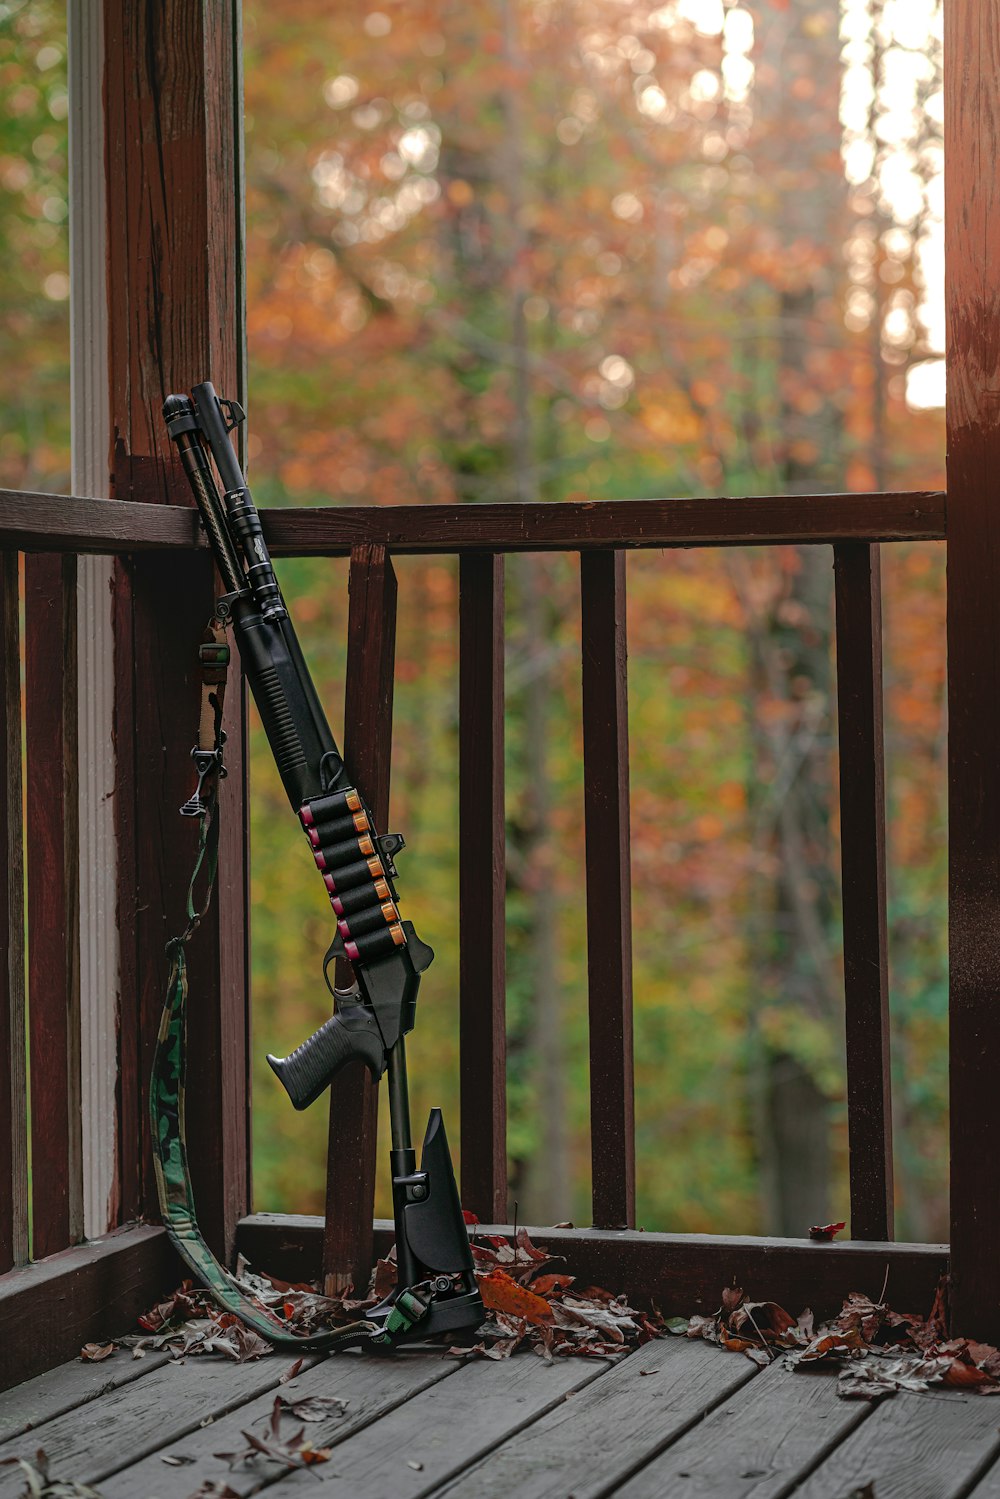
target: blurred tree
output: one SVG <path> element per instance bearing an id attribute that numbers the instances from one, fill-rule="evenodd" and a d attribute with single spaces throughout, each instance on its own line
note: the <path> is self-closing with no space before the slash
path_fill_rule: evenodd
<path id="1" fill-rule="evenodd" d="M 69 483 L 69 295 L 66 31 L 65 4 L 55 0 L 9 1 L 0 6 L 0 267 L 0 412 L 0 486 L 65 492 Z"/>

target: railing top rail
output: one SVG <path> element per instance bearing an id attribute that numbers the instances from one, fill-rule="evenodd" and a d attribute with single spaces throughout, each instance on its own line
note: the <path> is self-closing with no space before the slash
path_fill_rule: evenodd
<path id="1" fill-rule="evenodd" d="M 656 549 L 727 545 L 941 540 L 946 536 L 946 495 L 941 491 L 844 494 L 483 504 L 315 507 L 261 511 L 271 553 L 281 556 L 343 556 L 360 544 L 381 544 L 395 554 L 585 550 L 592 548 Z M 0 490 L 0 549 L 115 553 L 203 546 L 195 513 L 189 507 Z"/>

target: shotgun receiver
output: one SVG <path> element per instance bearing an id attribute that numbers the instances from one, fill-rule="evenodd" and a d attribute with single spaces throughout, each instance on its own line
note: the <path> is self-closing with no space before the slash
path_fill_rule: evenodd
<path id="1" fill-rule="evenodd" d="M 419 981 L 434 955 L 399 912 L 394 859 L 405 843 L 399 834 L 378 834 L 362 792 L 354 785 L 330 730 L 301 651 L 271 563 L 258 514 L 233 449 L 230 434 L 245 418 L 236 401 L 220 400 L 210 382 L 202 382 L 188 395 L 169 395 L 162 412 L 191 487 L 223 581 L 216 615 L 230 625 L 287 797 L 301 825 L 335 913 L 337 929 L 322 968 L 335 1005 L 333 1016 L 286 1058 L 266 1058 L 298 1110 L 309 1106 L 350 1062 L 362 1062 L 376 1080 L 388 1072 L 392 1144 L 391 1163 L 399 1286 L 388 1301 L 367 1316 L 394 1336 L 429 1334 L 478 1324 L 484 1318 L 440 1110 L 431 1111 L 419 1170 L 411 1143 L 404 1037 L 413 1027 Z M 199 787 L 182 810 L 195 817 L 203 814 L 202 782 L 218 774 L 222 743 L 213 751 L 202 746 L 193 750 Z M 349 989 L 335 989 L 328 972 L 337 957 L 350 961 L 355 981 Z M 418 1314 L 407 1327 L 399 1311 L 404 1303 Z"/>

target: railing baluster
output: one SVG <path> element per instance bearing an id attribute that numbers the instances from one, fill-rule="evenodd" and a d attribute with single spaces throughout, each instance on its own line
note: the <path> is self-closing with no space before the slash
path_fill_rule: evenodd
<path id="1" fill-rule="evenodd" d="M 598 1227 L 635 1226 L 635 1143 L 633 1078 L 632 983 L 625 553 L 604 550 L 581 553 L 584 766 L 586 842 L 593 1222 Z"/>
<path id="2" fill-rule="evenodd" d="M 835 546 L 837 681 L 840 760 L 840 809 L 842 864 L 848 1123 L 850 1158 L 851 1238 L 884 1241 L 893 1238 L 893 1176 L 885 860 L 885 798 L 883 732 L 880 556 L 877 544 L 842 543 Z"/>
<path id="3" fill-rule="evenodd" d="M 82 1237 L 82 1181 L 79 1035 L 76 600 L 76 557 L 28 556 L 25 561 L 28 942 L 32 1172 L 32 1257 L 37 1259 L 65 1248 Z"/>
<path id="4" fill-rule="evenodd" d="M 507 1203 L 506 1113 L 504 735 L 504 559 L 499 554 L 468 553 L 460 560 L 459 787 L 460 869 L 461 1184 L 463 1204 L 483 1221 L 505 1222 Z"/>
<path id="5" fill-rule="evenodd" d="M 391 561 L 384 546 L 365 544 L 353 549 L 350 562 L 348 636 L 345 693 L 344 757 L 350 773 L 369 804 L 379 832 L 388 832 L 397 586 Z M 323 1267 L 325 1291 L 331 1295 L 353 1284 L 361 1293 L 366 1288 L 372 1261 L 377 1134 L 377 1090 L 367 1070 L 356 1065 L 336 1081 L 331 1098 Z M 338 963 L 337 984 L 351 983 L 349 964 Z"/>
<path id="6" fill-rule="evenodd" d="M 6 874 L 6 896 L 0 904 L 0 1273 L 28 1259 L 27 1119 L 24 951 L 21 692 L 20 685 L 18 553 L 5 552 L 0 559 L 0 713 L 0 853 Z"/>

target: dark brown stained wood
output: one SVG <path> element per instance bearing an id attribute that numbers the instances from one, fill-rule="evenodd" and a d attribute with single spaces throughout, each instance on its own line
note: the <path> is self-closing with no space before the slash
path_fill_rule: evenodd
<path id="1" fill-rule="evenodd" d="M 208 547 L 194 511 L 155 504 L 0 490 L 0 546 L 34 552 L 65 551 L 112 554 L 155 549 L 188 550 L 194 546 Z"/>
<path id="2" fill-rule="evenodd" d="M 880 558 L 878 545 L 843 543 L 835 547 L 836 630 L 847 1080 L 852 1238 L 884 1241 L 893 1238 L 893 1173 L 885 849 L 885 799 Z"/>
<path id="3" fill-rule="evenodd" d="M 593 1222 L 598 1228 L 635 1227 L 635 1127 L 634 1114 L 626 600 L 626 565 L 623 551 L 594 551 L 581 553 L 582 680 L 587 907 L 592 1185 Z"/>
<path id="4" fill-rule="evenodd" d="M 6 873 L 4 898 L 0 904 L 0 1273 L 28 1259 L 27 1117 L 23 885 L 22 731 L 21 712 L 18 558 L 14 551 L 0 555 L 0 704 L 3 725 L 0 735 L 0 853 Z"/>
<path id="5" fill-rule="evenodd" d="M 344 757 L 348 771 L 370 807 L 379 833 L 388 831 L 397 585 L 392 565 L 384 547 L 365 544 L 351 553 L 345 699 Z M 356 1064 L 338 1077 L 331 1091 L 323 1279 L 328 1291 L 367 1286 L 372 1262 L 372 1229 L 377 1151 L 377 1090 L 366 1068 Z M 339 961 L 337 983 L 344 987 L 352 981 L 349 965 Z"/>
<path id="6" fill-rule="evenodd" d="M 25 559 L 25 691 L 29 1029 L 31 1069 L 32 1255 L 38 1259 L 66 1248 L 82 1236 L 82 1165 L 81 1161 L 78 900 L 79 874 L 77 749 L 76 558 L 53 555 Z"/>
<path id="7" fill-rule="evenodd" d="M 656 1499 L 676 1493 L 725 1495 L 727 1499 L 784 1499 L 795 1479 L 806 1474 L 870 1414 L 872 1407 L 864 1402 L 840 1400 L 832 1371 L 790 1372 L 780 1358 L 644 1467 L 616 1492 L 616 1499 Z"/>
<path id="8" fill-rule="evenodd" d="M 943 540 L 946 533 L 945 495 L 940 491 L 880 494 L 578 502 L 539 504 L 372 506 L 265 510 L 262 514 L 269 546 L 275 555 L 345 555 L 362 542 L 378 542 L 397 552 L 574 550 L 583 547 L 658 547 L 796 542 Z M 143 504 L 0 490 L 0 546 L 25 550 L 115 553 L 208 546 L 194 516 Z M 166 482 L 163 458 L 156 456 L 130 462 L 130 497 L 157 500 Z M 169 479 L 175 499 L 183 502 L 180 475 Z"/>
<path id="9" fill-rule="evenodd" d="M 98 1398 L 108 1390 L 142 1377 L 169 1360 L 174 1355 L 168 1350 L 148 1350 L 140 1361 L 119 1353 L 109 1360 L 95 1363 L 78 1360 L 60 1366 L 29 1380 L 5 1393 L 0 1412 L 0 1443 L 28 1431 L 36 1432 L 47 1422 Z"/>
<path id="10" fill-rule="evenodd" d="M 478 1360 L 397 1407 L 371 1427 L 348 1440 L 337 1453 L 336 1461 L 314 1471 L 331 1499 L 420 1499 L 458 1476 L 485 1453 L 573 1396 L 573 1405 L 583 1390 L 609 1377 L 609 1364 L 596 1360 L 560 1359 L 547 1366 L 540 1358 L 531 1356 L 503 1362 Z M 519 1491 L 480 1489 L 479 1496 Z"/>
<path id="11" fill-rule="evenodd" d="M 123 1139 L 126 1145 L 141 1144 L 138 1165 L 124 1164 L 124 1183 L 138 1179 L 144 1216 L 158 1215 L 148 1113 L 148 1082 L 168 973 L 166 942 L 184 928 L 186 891 L 197 851 L 199 824 L 178 811 L 195 786 L 189 751 L 196 738 L 201 686 L 198 651 L 207 616 L 196 601 L 212 597 L 211 559 L 205 555 L 164 559 L 151 555 L 133 559 L 131 635 L 136 671 L 119 701 L 117 744 L 120 764 L 132 766 L 132 795 L 119 804 L 120 858 L 131 852 L 135 863 L 121 866 L 125 881 L 120 900 L 122 979 L 135 979 L 136 1019 L 122 1020 L 122 1045 L 136 1048 L 122 1057 L 132 1076 L 123 1080 Z M 228 1257 L 235 1225 L 248 1199 L 247 1027 L 242 956 L 244 928 L 235 918 L 242 886 L 243 809 L 239 725 L 239 664 L 230 673 L 236 690 L 226 697 L 226 720 L 232 731 L 225 752 L 230 773 L 220 787 L 220 874 L 213 907 L 187 948 L 189 990 L 186 1106 L 189 1152 L 199 1221 L 216 1254 Z M 125 1136 L 131 1119 L 138 1135 Z M 120 711 L 129 704 L 131 720 Z M 122 771 L 123 793 L 129 783 Z"/>
<path id="12" fill-rule="evenodd" d="M 903 1392 L 875 1408 L 867 1420 L 835 1448 L 813 1475 L 795 1489 L 796 1499 L 843 1499 L 872 1482 L 877 1499 L 965 1499 L 972 1481 L 987 1467 L 1000 1448 L 996 1417 L 983 1410 L 990 1400 L 972 1395 L 961 1396 L 943 1392 L 931 1395 Z"/>
<path id="13" fill-rule="evenodd" d="M 438 1352 L 409 1352 L 388 1360 L 358 1353 L 342 1353 L 306 1370 L 281 1389 L 283 1399 L 294 1402 L 314 1397 L 343 1399 L 347 1408 L 340 1414 L 332 1412 L 306 1427 L 307 1438 L 316 1448 L 336 1448 L 365 1427 L 377 1431 L 388 1414 L 423 1391 L 463 1373 L 458 1359 L 443 1359 Z M 191 1499 L 202 1483 L 223 1477 L 237 1495 L 252 1494 L 289 1472 L 264 1457 L 230 1473 L 214 1454 L 244 1447 L 243 1430 L 263 1432 L 265 1419 L 270 1417 L 274 1397 L 271 1393 L 251 1400 L 209 1426 L 185 1436 L 179 1444 L 154 1453 L 101 1484 L 102 1499 L 135 1499 L 139 1495 L 155 1495 L 157 1499 Z M 162 1459 L 174 1452 L 195 1460 L 180 1467 L 167 1466 Z M 324 1467 L 339 1473 L 342 1454 L 338 1450 L 336 1458 Z M 393 1455 L 396 1473 L 405 1462 L 398 1450 Z M 315 1478 L 309 1478 L 309 1489 L 315 1488 Z"/>
<path id="14" fill-rule="evenodd" d="M 417 552 L 576 550 L 591 547 L 660 547 L 852 540 L 943 539 L 945 532 L 945 496 L 938 492 L 735 498 L 710 498 L 436 506 L 346 507 L 271 510 L 263 516 L 268 545 L 276 555 L 343 555 L 360 542 L 379 542 L 398 554 Z"/>
<path id="15" fill-rule="evenodd" d="M 164 396 L 210 378 L 222 394 L 241 397 L 242 339 L 239 29 L 236 0 L 205 7 L 179 2 L 150 6 L 104 0 L 107 219 L 111 417 L 110 491 L 114 500 L 151 502 L 133 513 L 138 536 L 173 543 L 197 537 L 191 495 L 162 424 Z M 156 1213 L 147 1116 L 147 1073 L 166 980 L 163 943 L 180 925 L 197 830 L 176 811 L 193 786 L 190 757 L 200 707 L 196 649 L 213 604 L 216 582 L 209 557 L 148 552 L 118 566 L 116 580 L 116 707 L 121 965 L 121 1211 Z M 242 693 L 234 670 L 226 700 L 228 778 L 222 788 L 221 876 L 214 905 L 189 950 L 191 989 L 187 1121 L 199 1218 L 216 1253 L 228 1256 L 235 1223 L 249 1201 L 248 1008 L 246 952 L 244 718 Z M 108 530 L 130 521 L 117 506 L 93 520 Z"/>
<path id="16" fill-rule="evenodd" d="M 528 1226 L 532 1240 L 565 1257 L 569 1271 L 585 1281 L 630 1296 L 653 1298 L 667 1315 L 707 1314 L 718 1309 L 722 1287 L 735 1283 L 751 1290 L 755 1299 L 774 1299 L 796 1314 L 808 1305 L 819 1319 L 836 1313 L 853 1289 L 878 1298 L 889 1273 L 886 1294 L 893 1309 L 928 1313 L 941 1277 L 949 1270 L 947 1246 L 851 1242 L 827 1244 L 791 1239 L 666 1234 L 638 1231 L 570 1230 Z M 238 1226 L 237 1247 L 257 1266 L 290 1281 L 315 1279 L 319 1271 L 324 1220 L 316 1217 L 260 1213 L 247 1218 Z M 376 1221 L 374 1245 L 379 1254 L 386 1253 L 394 1238 L 391 1220 Z M 514 1239 L 511 1225 L 482 1225 L 476 1232 Z"/>
<path id="17" fill-rule="evenodd" d="M 0 1391 L 76 1357 L 84 1343 L 120 1335 L 132 1329 L 137 1316 L 166 1291 L 179 1283 L 183 1272 L 162 1228 L 144 1225 L 118 1231 L 100 1240 L 90 1241 L 33 1264 L 10 1272 L 0 1280 Z"/>
<path id="18" fill-rule="evenodd" d="M 482 1219 L 503 1218 L 507 1215 L 505 949 L 504 658 L 504 560 L 491 553 L 465 553 L 460 560 L 459 677 L 459 745 L 461 1193 L 464 1206 Z"/>
<path id="19" fill-rule="evenodd" d="M 951 491 L 947 605 L 948 691 L 951 1230 L 953 1248 L 952 1315 L 955 1332 L 991 1342 L 1000 1341 L 1000 1297 L 997 1293 L 993 1245 L 1000 1237 L 1000 1112 L 986 1104 L 995 1094 L 995 1058 L 1000 1052 L 1000 807 L 1000 658 L 994 646 L 1000 635 L 1000 529 L 996 477 L 1000 463 L 1000 386 L 995 377 L 1000 339 L 1000 188 L 994 168 L 1000 143 L 1000 23 L 994 10 L 970 0 L 951 0 L 945 8 L 945 220 L 947 349 L 947 473 Z"/>
<path id="20" fill-rule="evenodd" d="M 202 1421 L 266 1391 L 277 1392 L 282 1375 L 296 1362 L 294 1352 L 243 1363 L 209 1357 L 193 1358 L 181 1364 L 167 1363 L 139 1381 L 113 1389 L 99 1401 L 89 1403 L 45 1424 L 44 1447 L 54 1474 L 72 1474 L 76 1481 L 103 1487 L 104 1480 L 127 1464 L 201 1429 Z M 18 1469 L 0 1467 L 0 1496 L 9 1499 L 23 1494 L 23 1473 Z M 25 1452 L 23 1436 L 0 1446 L 0 1461 Z M 155 1499 L 157 1489 L 134 1492 L 135 1499 Z"/>
<path id="21" fill-rule="evenodd" d="M 142 7 L 127 0 L 103 0 L 106 56 L 106 168 L 111 409 L 114 438 L 112 497 L 190 503 L 163 426 L 161 410 L 165 396 L 211 378 L 222 395 L 235 395 L 242 364 L 240 315 L 242 303 L 239 100 L 235 56 L 240 37 L 238 5 L 232 0 L 205 7 L 182 0 Z"/>
<path id="22" fill-rule="evenodd" d="M 702 1415 L 755 1377 L 756 1368 L 745 1360 L 737 1362 L 716 1347 L 677 1338 L 648 1343 L 590 1385 L 556 1407 L 445 1488 L 441 1499 L 510 1494 L 522 1499 L 596 1499 L 613 1491 L 644 1462 L 689 1428 Z"/>

